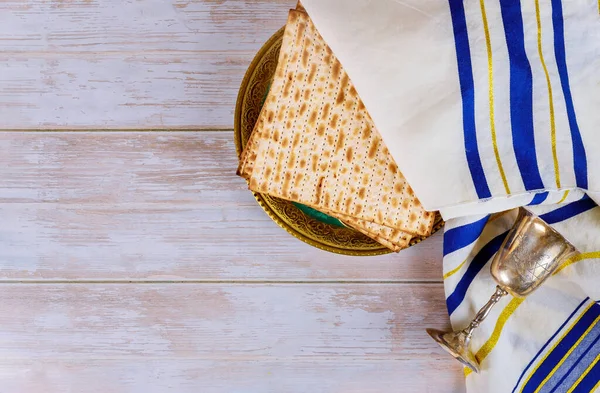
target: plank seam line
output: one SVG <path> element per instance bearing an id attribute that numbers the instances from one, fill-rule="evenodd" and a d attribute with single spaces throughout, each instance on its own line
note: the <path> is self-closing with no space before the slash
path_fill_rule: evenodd
<path id="1" fill-rule="evenodd" d="M 171 128 L 166 128 L 162 129 L 158 128 L 72 128 L 74 129 L 66 128 L 47 129 L 25 128 L 21 129 L 17 128 L 6 129 L 0 128 L 0 133 L 21 133 L 25 132 L 54 133 L 115 133 L 119 132 L 128 133 L 138 132 L 143 133 L 157 133 L 161 132 L 168 133 L 174 133 L 179 132 L 183 133 L 198 132 L 234 132 L 233 128 L 196 128 L 192 127 L 188 128 L 184 127 L 173 127 Z"/>
<path id="2" fill-rule="evenodd" d="M 227 49 L 223 50 L 215 49 L 159 49 L 143 51 L 144 50 L 114 50 L 94 51 L 93 49 L 87 50 L 61 50 L 57 51 L 43 50 L 11 50 L 2 52 L 3 57 L 26 57 L 29 59 L 40 59 L 69 56 L 80 56 L 84 58 L 88 58 L 101 59 L 105 57 L 125 55 L 130 56 L 153 56 L 176 55 L 201 55 L 205 54 L 210 55 L 231 55 L 254 56 L 259 49 L 257 46 L 256 50 L 244 49 L 237 50 L 233 49 Z M 97 46 L 108 45 L 106 44 L 98 43 Z M 189 41 L 194 45 L 196 42 Z M 151 45 L 154 43 L 147 43 Z"/>
<path id="3" fill-rule="evenodd" d="M 82 356 L 47 356 L 23 357 L 3 356 L 0 360 L 0 364 L 12 361 L 17 362 L 21 362 L 34 363 L 48 361 L 54 362 L 57 361 L 74 362 L 83 361 L 93 362 L 110 361 L 130 361 L 135 360 L 150 361 L 200 361 L 204 360 L 213 361 L 265 361 L 280 362 L 284 361 L 295 362 L 317 361 L 322 362 L 334 362 L 339 363 L 341 358 L 345 361 L 378 361 L 387 362 L 391 361 L 410 362 L 420 358 L 449 364 L 447 357 L 430 355 L 429 353 L 421 355 L 388 355 L 390 356 L 380 355 L 350 356 L 345 354 L 325 353 L 318 355 L 274 356 L 265 355 L 213 356 L 157 356 L 148 355 L 138 356 L 134 355 L 128 356 L 99 356 L 92 354 L 86 357 Z M 432 352 L 438 348 L 432 344 L 426 349 Z"/>
<path id="4" fill-rule="evenodd" d="M 224 284 L 233 285 L 270 285 L 274 284 L 281 285 L 316 285 L 329 284 L 333 285 L 340 284 L 365 285 L 393 285 L 397 284 L 408 285 L 440 285 L 444 283 L 440 280 L 359 280 L 315 280 L 311 281 L 307 280 L 145 280 L 143 279 L 137 280 L 57 280 L 53 279 L 43 280 L 38 279 L 24 280 L 1 279 L 0 285 L 31 284 L 42 284 L 46 285 L 67 284 L 172 284 L 180 285 L 199 284 L 215 284 L 220 285 Z"/>

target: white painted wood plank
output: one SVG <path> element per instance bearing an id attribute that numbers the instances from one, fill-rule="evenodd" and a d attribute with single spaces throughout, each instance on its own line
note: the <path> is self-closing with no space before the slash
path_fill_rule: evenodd
<path id="1" fill-rule="evenodd" d="M 66 55 L 84 52 L 101 54 L 105 52 L 124 52 L 231 51 L 256 51 L 271 34 L 285 24 L 288 10 L 295 7 L 296 0 L 142 0 L 60 0 L 56 1 L 38 0 L 3 0 L 0 4 L 0 51 L 44 55 L 59 53 Z"/>
<path id="2" fill-rule="evenodd" d="M 441 281 L 441 235 L 400 254 L 375 257 L 352 257 L 330 254 L 311 247 L 297 240 L 274 224 L 257 206 L 243 210 L 214 208 L 210 209 L 196 208 L 179 209 L 166 206 L 154 206 L 150 209 L 123 208 L 103 209 L 92 206 L 34 206 L 27 208 L 5 205 L 0 208 L 1 223 L 0 280 L 166 280 L 219 281 L 223 280 L 316 281 Z"/>
<path id="3" fill-rule="evenodd" d="M 232 128 L 234 107 L 240 82 L 252 58 L 265 41 L 285 23 L 288 10 L 296 4 L 291 0 L 269 0 L 187 1 L 181 0 L 123 1 L 119 0 L 33 1 L 9 0 L 0 3 L 0 129 L 79 129 L 100 128 L 119 129 L 178 128 L 211 129 Z"/>
<path id="4" fill-rule="evenodd" d="M 217 208 L 232 205 L 251 206 L 255 201 L 248 191 L 245 181 L 235 175 L 238 163 L 232 132 L 99 132 L 0 132 L 0 203 L 54 203 L 74 205 L 78 203 L 99 204 L 116 207 L 125 204 L 142 204 L 165 203 L 180 207 L 203 204 Z"/>
<path id="5" fill-rule="evenodd" d="M 464 392 L 460 368 L 434 345 L 421 329 L 426 326 L 448 326 L 441 284 L 330 284 L 326 281 L 440 281 L 441 236 L 398 255 L 370 258 L 339 257 L 310 248 L 277 228 L 255 203 L 242 181 L 234 176 L 236 161 L 230 133 L 0 133 L 0 265 L 0 392 L 220 392 L 392 392 Z M 295 0 L 143 1 L 130 0 L 20 1 L 0 1 L 0 115 L 3 129 L 154 129 L 231 128 L 237 88 L 252 57 L 265 40 L 282 25 Z M 89 283 L 103 280 L 138 282 L 131 284 Z M 14 280 L 55 283 L 6 284 Z M 175 281 L 188 283 L 152 284 L 141 281 Z M 315 282 L 311 284 L 281 284 L 287 281 Z M 243 285 L 251 281 L 273 283 Z M 56 282 L 89 281 L 81 284 Z"/>
<path id="6" fill-rule="evenodd" d="M 364 258 L 339 256 L 315 249 L 297 240 L 273 223 L 257 204 L 243 180 L 234 175 L 237 161 L 231 132 L 173 132 L 151 133 L 84 132 L 68 133 L 5 132 L 0 134 L 0 279 L 105 280 L 282 280 L 441 281 L 441 236 L 437 235 L 420 245 L 393 255 Z"/>
<path id="7" fill-rule="evenodd" d="M 430 357 L 444 357 L 422 328 L 429 326 L 447 327 L 448 316 L 445 311 L 442 284 L 417 285 L 317 284 L 253 285 L 227 284 L 136 284 L 5 284 L 0 287 L 0 335 L 4 341 L 0 349 L 2 359 L 57 358 L 80 359 L 95 358 L 148 358 L 246 359 L 270 357 L 314 358 L 344 356 L 368 359 L 426 359 Z"/>
<path id="8" fill-rule="evenodd" d="M 0 387 L 11 386 L 15 392 L 44 383 L 72 388 L 96 381 L 95 389 L 109 387 L 117 391 L 141 391 L 136 382 L 148 385 L 152 377 L 164 377 L 163 382 L 178 392 L 206 385 L 218 392 L 230 392 L 244 384 L 257 392 L 277 392 L 295 380 L 295 391 L 304 392 L 313 387 L 322 392 L 356 390 L 370 386 L 380 388 L 372 391 L 462 392 L 461 367 L 440 351 L 422 329 L 427 326 L 447 327 L 442 285 L 420 285 L 144 285 L 33 285 L 0 285 Z M 25 367 L 19 372 L 15 372 L 20 363 Z"/>
<path id="9" fill-rule="evenodd" d="M 284 359 L 236 361 L 193 359 L 138 359 L 134 361 L 117 359 L 55 360 L 0 360 L 0 383 L 7 392 L 84 393 L 233 393 L 384 393 L 388 392 L 415 393 L 464 393 L 462 374 L 447 369 L 447 360 L 432 357 L 429 361 L 405 359 L 369 360 L 341 357 L 333 357 L 328 359 Z"/>
<path id="10" fill-rule="evenodd" d="M 125 53 L 65 55 L 57 53 L 41 58 L 23 54 L 10 55 L 0 53 L 0 129 L 85 129 L 90 127 L 110 129 L 145 129 L 149 128 L 172 129 L 176 128 L 209 129 L 233 128 L 233 113 L 241 79 L 254 55 L 249 53 L 208 53 L 204 52 L 169 54 L 143 53 L 131 54 Z"/>

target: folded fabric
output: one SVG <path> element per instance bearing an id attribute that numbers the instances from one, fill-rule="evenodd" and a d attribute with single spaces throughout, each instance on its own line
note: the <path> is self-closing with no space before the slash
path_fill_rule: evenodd
<path id="1" fill-rule="evenodd" d="M 427 210 L 440 210 L 445 219 L 472 214 L 485 214 L 549 200 L 557 203 L 576 190 L 585 190 L 593 198 L 600 202 L 600 8 L 596 1 L 534 0 L 465 1 L 381 0 L 302 0 L 320 32 L 348 72 L 398 166 Z"/>
<path id="2" fill-rule="evenodd" d="M 471 347 L 482 366 L 481 374 L 466 372 L 468 393 L 536 392 L 600 392 L 600 245 L 597 234 L 600 220 L 600 180 L 600 6 L 596 1 L 536 0 L 463 1 L 401 0 L 302 0 L 317 27 L 348 72 L 391 153 L 426 209 L 439 210 L 447 221 L 444 236 L 444 278 L 448 309 L 454 330 L 465 328 L 497 286 L 490 274 L 489 265 L 516 217 L 515 207 L 527 205 L 567 238 L 583 253 L 568 262 L 527 299 L 504 297 L 474 334 Z"/>
<path id="3" fill-rule="evenodd" d="M 528 208 L 566 236 L 582 253 L 564 263 L 553 276 L 525 300 L 505 296 L 475 332 L 471 344 L 471 349 L 481 364 L 480 375 L 465 369 L 468 392 L 504 393 L 549 392 L 563 393 L 570 392 L 585 393 L 600 391 L 600 304 L 600 237 L 596 236 L 600 220 L 600 208 L 587 196 L 579 196 L 579 200 L 559 205 L 545 205 Z M 447 305 L 453 328 L 457 330 L 465 328 L 494 291 L 496 284 L 490 273 L 490 263 L 516 218 L 516 209 L 501 214 L 452 219 L 447 222 L 444 237 L 444 280 Z"/>

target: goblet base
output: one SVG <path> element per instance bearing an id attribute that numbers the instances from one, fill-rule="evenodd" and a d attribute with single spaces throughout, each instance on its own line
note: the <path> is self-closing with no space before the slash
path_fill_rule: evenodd
<path id="1" fill-rule="evenodd" d="M 435 329 L 428 328 L 426 331 L 442 348 L 465 366 L 469 368 L 474 372 L 479 373 L 479 364 L 473 354 L 469 351 L 468 340 L 464 332 L 445 332 Z"/>

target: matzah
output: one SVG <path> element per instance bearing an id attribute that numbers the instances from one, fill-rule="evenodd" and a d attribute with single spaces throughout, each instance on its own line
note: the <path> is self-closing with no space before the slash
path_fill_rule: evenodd
<path id="1" fill-rule="evenodd" d="M 349 226 L 379 242 L 379 243 L 396 252 L 408 246 L 413 236 L 405 232 L 371 222 L 358 219 L 338 213 L 323 211 L 325 213 L 335 217 Z M 299 0 L 296 7 L 296 10 L 306 13 L 305 9 Z"/>
<path id="2" fill-rule="evenodd" d="M 337 217 L 342 217 L 350 225 L 381 236 L 398 244 L 408 243 L 409 234 L 429 235 L 435 215 L 424 210 L 396 166 L 359 97 L 342 67 L 320 36 L 305 12 L 291 10 L 289 16 L 275 78 L 250 140 L 242 157 L 239 173 L 247 179 L 252 190 L 305 204 Z"/>
<path id="3" fill-rule="evenodd" d="M 405 232 L 366 221 L 325 211 L 322 212 L 336 218 L 344 223 L 369 237 L 377 241 L 381 244 L 395 251 L 399 251 L 409 246 L 412 236 Z"/>

